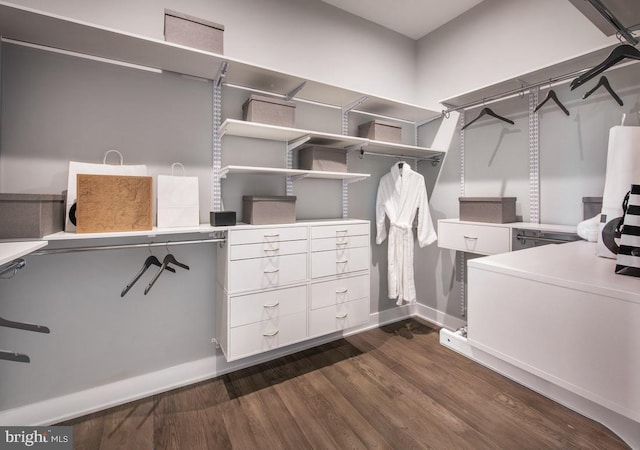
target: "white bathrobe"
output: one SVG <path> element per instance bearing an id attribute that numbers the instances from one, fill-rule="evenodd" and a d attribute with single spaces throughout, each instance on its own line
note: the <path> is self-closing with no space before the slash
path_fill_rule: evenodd
<path id="1" fill-rule="evenodd" d="M 437 238 L 430 214 L 424 178 L 422 175 L 412 170 L 406 162 L 402 162 L 403 166 L 400 170 L 398 162 L 392 167 L 390 172 L 382 177 L 379 184 L 376 203 L 376 222 L 377 230 L 376 243 L 381 244 L 388 237 L 385 222 L 385 216 L 389 218 L 390 223 L 388 249 L 388 298 L 397 300 L 397 305 L 401 305 L 405 301 L 412 303 L 416 301 L 413 264 L 414 256 L 414 240 L 412 226 L 417 212 L 418 216 L 417 238 L 420 248 L 433 243 Z"/>

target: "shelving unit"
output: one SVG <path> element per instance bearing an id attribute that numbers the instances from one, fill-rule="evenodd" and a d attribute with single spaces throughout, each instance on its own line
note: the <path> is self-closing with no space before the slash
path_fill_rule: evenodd
<path id="1" fill-rule="evenodd" d="M 217 79 L 222 64 L 227 61 L 229 69 L 223 82 L 252 89 L 287 95 L 305 82 L 305 86 L 296 98 L 338 106 L 349 104 L 364 96 L 369 99 L 359 107 L 358 111 L 397 118 L 414 122 L 420 122 L 437 116 L 441 113 L 415 105 L 319 82 L 228 57 L 130 33 L 112 29 L 0 1 L 0 36 L 5 40 L 38 45 L 73 53 L 112 60 L 164 71 L 169 71 L 211 80 Z"/>
<path id="2" fill-rule="evenodd" d="M 182 234 L 205 234 L 220 231 L 221 227 L 214 227 L 207 224 L 202 224 L 197 227 L 184 227 L 162 228 L 155 227 L 151 230 L 139 231 L 117 232 L 87 233 L 72 233 L 63 231 L 51 234 L 42 238 L 50 242 L 63 241 L 75 241 L 87 239 L 107 239 L 116 238 L 139 237 L 145 237 L 152 238 L 158 236 L 166 236 Z"/>
<path id="3" fill-rule="evenodd" d="M 559 81 L 563 79 L 569 80 L 603 61 L 619 43 L 604 46 L 562 61 L 488 85 L 454 96 L 439 101 L 448 108 L 459 108 L 476 102 L 489 101 L 501 96 L 506 93 L 516 93 L 520 90 L 524 93 L 532 86 L 543 85 L 551 80 Z"/>
<path id="4" fill-rule="evenodd" d="M 371 176 L 370 174 L 358 173 L 336 172 L 289 169 L 276 168 L 232 165 L 228 165 L 221 169 L 221 177 L 224 178 L 228 173 L 243 174 L 256 174 L 277 175 L 294 177 L 294 179 L 309 178 L 344 180 L 349 183 L 363 180 Z"/>

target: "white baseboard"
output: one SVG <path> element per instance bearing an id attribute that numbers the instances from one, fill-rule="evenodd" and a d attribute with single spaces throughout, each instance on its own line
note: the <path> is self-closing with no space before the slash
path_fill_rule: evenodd
<path id="1" fill-rule="evenodd" d="M 160 393 L 206 380 L 316 346 L 367 330 L 408 318 L 415 314 L 415 305 L 407 305 L 371 314 L 369 322 L 361 326 L 306 341 L 256 356 L 228 363 L 221 354 L 182 364 L 66 395 L 6 410 L 0 412 L 0 426 L 42 426 L 54 424 Z"/>
<path id="2" fill-rule="evenodd" d="M 415 311 L 414 315 L 418 317 L 431 322 L 439 326 L 452 330 L 456 330 L 467 323 L 465 320 L 455 317 L 425 305 L 416 302 L 415 307 Z"/>

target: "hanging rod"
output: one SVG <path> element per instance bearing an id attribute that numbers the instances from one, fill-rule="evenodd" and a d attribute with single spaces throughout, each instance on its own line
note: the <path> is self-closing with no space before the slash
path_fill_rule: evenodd
<path id="1" fill-rule="evenodd" d="M 368 152 L 364 150 L 359 150 L 359 156 L 361 160 L 365 155 L 387 157 L 401 159 L 411 159 L 416 161 L 416 163 L 424 161 L 429 161 L 436 165 L 441 162 L 442 158 L 441 155 L 434 155 L 430 157 L 421 157 L 404 155 L 396 154 L 392 154 L 373 152 Z"/>
<path id="2" fill-rule="evenodd" d="M 3 265 L 0 269 L 0 278 L 12 278 L 17 272 L 19 270 L 25 267 L 26 263 L 24 259 L 19 258 Z M 7 273 L 12 271 L 13 273 L 7 277 L 3 276 Z"/>
<path id="3" fill-rule="evenodd" d="M 36 256 L 54 254 L 83 252 L 105 250 L 140 248 L 161 247 L 193 244 L 206 243 L 226 242 L 226 238 L 214 238 L 210 239 L 206 239 L 181 241 L 156 242 L 141 244 L 125 244 L 105 246 L 77 247 L 39 250 L 30 254 Z"/>
<path id="4" fill-rule="evenodd" d="M 571 240 L 557 239 L 553 238 L 549 238 L 530 236 L 520 235 L 516 235 L 516 238 L 523 243 L 528 240 L 552 243 L 556 243 L 558 244 L 572 242 Z"/>
<path id="5" fill-rule="evenodd" d="M 520 87 L 502 93 L 489 96 L 458 106 L 448 108 L 442 111 L 442 116 L 454 111 L 459 111 L 481 105 L 488 102 L 492 102 L 508 98 L 520 94 L 528 93 L 532 89 L 533 89 L 545 86 L 549 86 L 572 79 L 591 69 L 589 68 L 585 68 L 561 75 L 549 78 L 539 82 L 528 84 L 524 84 Z M 637 62 L 638 61 L 629 61 L 612 67 L 608 70 L 622 68 Z"/>

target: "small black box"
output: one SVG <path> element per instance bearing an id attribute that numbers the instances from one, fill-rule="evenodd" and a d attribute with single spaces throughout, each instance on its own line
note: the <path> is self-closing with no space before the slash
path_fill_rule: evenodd
<path id="1" fill-rule="evenodd" d="M 210 212 L 210 224 L 213 226 L 229 226 L 236 225 L 236 211 L 220 211 L 218 212 Z"/>

